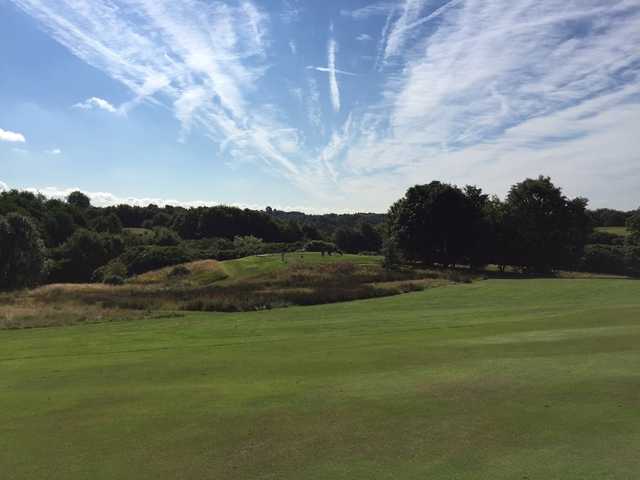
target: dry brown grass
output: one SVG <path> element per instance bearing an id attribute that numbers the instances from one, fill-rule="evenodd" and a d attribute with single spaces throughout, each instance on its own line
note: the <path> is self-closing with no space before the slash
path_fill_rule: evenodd
<path id="1" fill-rule="evenodd" d="M 214 281 L 225 278 L 227 276 L 220 262 L 213 260 L 201 260 L 182 264 L 182 266 L 189 270 L 188 282 L 196 284 L 203 284 L 209 281 Z M 165 283 L 171 281 L 170 273 L 176 266 L 172 266 L 144 273 L 133 278 L 127 283 L 131 284 L 146 285 Z"/>
<path id="2" fill-rule="evenodd" d="M 61 325 L 154 317 L 152 312 L 201 311 L 244 311 L 268 309 L 293 305 L 313 305 L 395 295 L 470 280 L 458 272 L 410 269 L 393 272 L 385 271 L 380 265 L 357 265 L 349 262 L 315 265 L 295 264 L 283 269 L 245 278 L 232 283 L 210 281 L 224 270 L 218 262 L 207 260 L 185 264 L 191 273 L 176 279 L 170 277 L 171 267 L 139 276 L 133 281 L 121 286 L 98 284 L 58 284 L 41 287 L 33 290 L 0 295 L 0 328 L 18 328 Z"/>

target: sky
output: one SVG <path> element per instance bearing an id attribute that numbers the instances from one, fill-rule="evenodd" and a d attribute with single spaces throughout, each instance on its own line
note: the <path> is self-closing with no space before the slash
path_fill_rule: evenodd
<path id="1" fill-rule="evenodd" d="M 135 204 L 211 205 L 220 203 L 257 208 L 271 207 L 312 212 L 384 211 L 412 185 L 439 180 L 459 185 L 476 184 L 488 193 L 504 196 L 511 185 L 528 177 L 547 175 L 569 196 L 588 197 L 591 207 L 636 208 L 640 207 L 640 0 L 255 0 L 0 0 L 0 189 L 31 189 L 56 198 L 78 189 L 89 194 L 94 205 Z"/>

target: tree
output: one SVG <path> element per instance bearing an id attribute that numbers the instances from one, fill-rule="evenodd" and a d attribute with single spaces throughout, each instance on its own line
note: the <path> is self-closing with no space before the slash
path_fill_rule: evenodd
<path id="1" fill-rule="evenodd" d="M 75 191 L 68 195 L 67 199 L 67 203 L 78 208 L 83 210 L 87 209 L 91 206 L 89 197 L 79 191 Z"/>
<path id="2" fill-rule="evenodd" d="M 123 227 L 121 222 L 118 216 L 114 213 L 110 213 L 105 216 L 99 216 L 92 222 L 92 226 L 95 231 L 102 233 L 118 234 L 122 232 Z"/>
<path id="3" fill-rule="evenodd" d="M 506 200 L 506 212 L 505 221 L 510 231 L 516 233 L 512 242 L 510 263 L 529 270 L 544 271 L 565 266 L 581 256 L 585 241 L 590 231 L 590 223 L 586 213 L 586 199 L 569 200 L 563 195 L 561 189 L 555 186 L 548 177 L 541 176 L 536 179 L 527 179 L 511 187 Z"/>
<path id="4" fill-rule="evenodd" d="M 4 217 L 0 217 L 0 289 L 20 288 L 34 285 L 45 275 L 45 251 L 44 244 L 34 223 L 27 217 L 12 213 Z"/>
<path id="5" fill-rule="evenodd" d="M 157 245 L 164 246 L 173 246 L 178 245 L 181 241 L 181 239 L 177 233 L 167 228 L 163 227 L 159 227 L 154 229 L 153 243 Z"/>
<path id="6" fill-rule="evenodd" d="M 473 230 L 476 219 L 480 214 L 476 205 L 458 187 L 435 181 L 427 185 L 416 185 L 407 191 L 404 198 L 393 204 L 388 213 L 389 233 L 406 259 L 421 261 L 427 263 L 438 263 L 446 266 L 459 263 L 468 255 L 474 241 Z"/>
<path id="7" fill-rule="evenodd" d="M 122 253 L 124 249 L 124 244 L 120 238 L 105 234 L 101 234 L 84 229 L 78 229 L 55 253 L 55 261 L 52 276 L 54 281 L 75 282 L 87 282 L 91 280 L 94 271 Z"/>
<path id="8" fill-rule="evenodd" d="M 627 229 L 632 233 L 640 233 L 640 210 L 638 210 L 627 219 L 626 224 Z"/>

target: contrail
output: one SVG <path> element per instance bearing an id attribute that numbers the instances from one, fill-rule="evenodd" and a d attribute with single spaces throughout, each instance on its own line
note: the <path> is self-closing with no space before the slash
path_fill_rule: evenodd
<path id="1" fill-rule="evenodd" d="M 322 72 L 326 72 L 330 73 L 332 72 L 331 68 L 312 66 L 311 65 L 306 67 L 307 69 L 316 70 Z M 341 70 L 337 69 L 335 69 L 335 74 L 340 74 L 352 76 L 358 76 L 358 74 Z"/>

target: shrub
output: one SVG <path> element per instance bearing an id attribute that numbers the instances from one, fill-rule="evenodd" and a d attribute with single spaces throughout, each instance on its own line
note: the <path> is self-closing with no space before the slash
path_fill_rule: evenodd
<path id="1" fill-rule="evenodd" d="M 168 276 L 173 278 L 186 276 L 190 274 L 192 272 L 186 266 L 182 265 L 179 265 L 175 267 L 171 269 L 171 270 L 168 274 Z"/>
<path id="2" fill-rule="evenodd" d="M 167 228 L 163 227 L 159 227 L 154 229 L 153 243 L 160 246 L 175 246 L 181 243 L 181 239 L 177 233 Z"/>
<path id="3" fill-rule="evenodd" d="M 125 283 L 125 279 L 121 276 L 117 275 L 109 275 L 104 279 L 104 283 L 106 284 L 113 285 L 122 285 Z"/>
<path id="4" fill-rule="evenodd" d="M 581 263 L 582 269 L 589 272 L 596 273 L 600 273 L 623 274 L 627 273 L 625 249 L 622 247 L 606 245 L 587 245 L 585 249 L 585 253 Z"/>
<path id="5" fill-rule="evenodd" d="M 127 267 L 129 274 L 140 274 L 149 271 L 159 269 L 165 267 L 187 262 L 191 260 L 190 256 L 180 247 L 176 246 L 167 247 L 157 246 L 139 246 L 128 250 L 119 258 Z"/>

